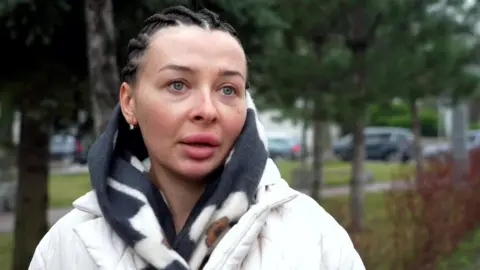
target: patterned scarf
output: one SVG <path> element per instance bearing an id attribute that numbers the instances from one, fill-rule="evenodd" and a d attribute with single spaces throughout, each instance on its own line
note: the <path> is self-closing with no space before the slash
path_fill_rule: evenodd
<path id="1" fill-rule="evenodd" d="M 128 125 L 123 117 L 119 105 L 115 110 L 113 116 L 106 129 L 89 151 L 88 163 L 93 186 L 101 209 L 106 220 L 111 227 L 148 265 L 143 269 L 166 269 L 170 270 L 191 269 L 202 269 L 216 245 L 225 234 L 255 202 L 255 194 L 265 167 L 268 156 L 264 134 L 256 113 L 255 107 L 249 94 L 247 94 L 248 108 L 246 122 L 225 164 L 210 175 L 210 180 L 203 194 L 192 210 L 182 230 L 176 234 L 171 213 L 163 196 L 156 186 L 149 180 L 148 173 L 150 166 L 147 151 L 139 129 L 129 130 Z"/>

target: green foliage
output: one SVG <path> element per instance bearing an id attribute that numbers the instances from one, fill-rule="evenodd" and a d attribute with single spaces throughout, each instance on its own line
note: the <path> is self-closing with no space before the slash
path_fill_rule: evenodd
<path id="1" fill-rule="evenodd" d="M 462 240 L 457 246 L 454 251 L 450 256 L 443 256 L 438 264 L 438 270 L 463 269 L 478 269 L 480 266 L 480 261 L 478 258 L 478 253 L 480 250 L 480 229 L 476 229 L 472 231 L 465 234 L 466 235 Z"/>
<path id="2" fill-rule="evenodd" d="M 268 44 L 269 50 L 261 60 L 261 80 L 256 81 L 256 94 L 260 99 L 262 108 L 280 107 L 284 112 L 284 117 L 294 118 L 311 116 L 312 111 L 294 106 L 298 99 L 308 100 L 321 108 L 321 115 L 326 118 L 334 118 L 338 121 L 345 122 L 354 120 L 360 107 L 387 102 L 396 97 L 412 100 L 442 96 L 465 97 L 477 90 L 479 83 L 478 72 L 465 72 L 466 68 L 478 63 L 480 48 L 474 29 L 479 13 L 477 4 L 466 8 L 462 1 L 449 0 L 440 4 L 436 1 L 418 1 L 414 0 L 387 2 L 370 0 L 361 4 L 355 2 L 339 1 L 326 1 L 321 2 L 310 0 L 298 2 L 284 0 L 278 2 L 274 9 L 289 27 L 277 31 L 278 38 Z M 362 71 L 365 76 L 366 87 L 360 92 L 352 83 L 353 71 L 352 52 L 345 42 L 354 38 L 353 31 L 358 14 L 362 14 L 361 18 L 366 32 L 360 33 L 367 45 L 365 64 Z"/>
<path id="3" fill-rule="evenodd" d="M 61 72 L 54 81 L 60 81 L 64 84 L 72 80 L 78 80 L 86 75 L 85 44 L 83 5 L 83 1 L 68 1 L 60 0 L 38 1 L 31 0 L 29 1 L 8 1 L 8 9 L 3 9 L 0 15 L 0 36 L 4 37 L 0 45 L 0 49 L 3 53 L 2 63 L 0 71 L 3 75 L 0 80 L 0 84 L 5 82 L 10 83 L 14 81 L 24 82 L 31 79 L 40 73 L 55 70 Z M 69 76 L 63 76 L 66 72 Z"/>
<path id="4" fill-rule="evenodd" d="M 464 71 L 467 66 L 478 61 L 477 52 L 478 36 L 475 35 L 474 25 L 468 17 L 478 14 L 477 7 L 465 10 L 459 9 L 460 3 L 456 1 L 446 1 L 444 5 L 438 4 L 433 9 L 431 1 L 405 1 L 411 8 L 393 6 L 390 14 L 393 18 L 391 23 L 383 25 L 381 31 L 387 37 L 378 40 L 377 51 L 384 60 L 377 72 L 390 80 L 381 82 L 381 86 L 395 91 L 397 96 L 413 100 L 425 97 L 444 95 L 462 96 L 469 95 L 475 88 L 479 81 L 477 77 Z M 397 9 L 403 10 L 403 14 L 394 11 Z M 456 10 L 456 14 L 452 15 L 452 10 Z M 459 20 L 459 17 L 464 17 L 464 20 Z M 409 21 L 412 25 L 404 23 Z"/>
<path id="5" fill-rule="evenodd" d="M 474 130 L 479 129 L 480 129 L 480 122 L 473 122 L 475 123 L 470 123 L 470 129 Z"/>
<path id="6" fill-rule="evenodd" d="M 330 32 L 341 20 L 333 14 L 340 14 L 340 6 L 331 1 L 324 2 L 306 1 L 297 2 L 287 1 L 278 1 L 274 9 L 284 21 L 287 27 L 277 30 L 275 42 L 264 44 L 268 48 L 261 59 L 260 68 L 261 77 L 255 81 L 257 98 L 260 108 L 281 108 L 286 118 L 311 118 L 314 113 L 317 118 L 329 119 L 333 117 L 337 108 L 334 104 L 336 92 L 349 83 L 350 54 L 340 39 L 328 38 Z M 305 105 L 301 107 L 296 106 L 300 100 Z"/>
<path id="7" fill-rule="evenodd" d="M 479 14 L 477 5 L 462 9 L 463 1 L 451 0 L 445 1 L 443 5 L 431 6 L 438 1 L 418 1 L 412 0 L 387 2 L 372 0 L 360 3 L 344 1 L 327 1 L 247 0 L 243 1 L 223 0 L 203 0 L 201 5 L 220 13 L 221 17 L 235 27 L 249 57 L 250 79 L 260 108 L 282 108 L 284 117 L 297 119 L 313 116 L 312 105 L 305 109 L 296 107 L 300 99 L 317 105 L 317 116 L 342 122 L 353 121 L 362 102 L 367 107 L 372 104 L 388 102 L 395 96 L 408 100 L 449 94 L 455 98 L 469 95 L 478 88 L 478 73 L 465 72 L 465 68 L 478 63 L 480 48 L 477 36 L 472 35 L 472 28 Z M 1 80 L 25 81 L 39 71 L 64 72 L 53 81 L 64 80 L 61 84 L 68 88 L 85 80 L 87 67 L 85 52 L 85 26 L 82 1 L 49 0 L 45 3 L 34 0 L 17 0 L 13 1 L 0 1 L 0 35 L 8 38 L 0 44 L 1 51 L 23 53 L 5 53 L 0 72 L 5 75 Z M 114 6 L 119 63 L 124 63 L 126 43 L 139 31 L 144 19 L 169 5 L 175 4 L 200 5 L 195 1 L 142 0 L 137 2 L 125 1 L 115 1 Z M 346 41 L 352 39 L 356 16 L 361 13 L 369 33 L 362 34 L 369 37 L 364 70 L 366 87 L 362 93 L 353 85 L 352 51 L 347 47 Z M 451 12 L 456 12 L 456 17 L 463 20 L 454 19 Z M 57 68 L 48 68 L 49 62 Z"/>
<path id="8" fill-rule="evenodd" d="M 373 126 L 388 126 L 395 127 L 412 128 L 412 119 L 411 110 L 407 103 L 394 103 L 396 104 L 375 105 L 371 107 L 369 124 Z M 439 118 L 436 110 L 428 107 L 421 107 L 419 114 L 421 125 L 421 135 L 427 137 L 434 137 L 438 135 Z"/>
<path id="9" fill-rule="evenodd" d="M 12 87 L 2 87 L 8 84 L 17 83 L 22 91 L 9 91 L 15 96 L 15 100 L 19 101 L 28 94 L 25 89 L 37 79 L 43 78 L 50 78 L 50 86 L 36 91 L 44 91 L 46 109 L 53 109 L 61 115 L 70 118 L 71 107 L 88 108 L 88 104 L 84 104 L 84 95 L 88 96 L 88 88 L 83 87 L 87 77 L 86 41 L 84 10 L 84 1 L 50 0 L 46 1 L 30 0 L 14 0 L 12 1 L 0 1 L 0 36 L 5 37 L 0 44 L 0 49 L 3 53 L 2 64 L 0 68 L 2 75 L 0 79 L 0 92 L 6 91 Z M 269 32 L 281 27 L 281 21 L 270 8 L 273 2 L 269 0 L 249 1 L 220 1 L 204 0 L 202 5 L 219 13 L 223 19 L 235 26 L 249 56 L 259 60 L 256 55 L 262 55 L 265 43 L 270 36 Z M 125 61 L 125 49 L 128 41 L 138 33 L 145 19 L 168 6 L 182 4 L 189 5 L 194 1 L 146 0 L 136 2 L 128 1 L 114 1 L 114 15 L 116 26 L 116 37 L 118 41 L 118 55 L 120 67 Z M 60 109 L 60 105 L 68 105 L 68 110 Z M 255 62 L 251 64 L 251 69 L 255 71 Z"/>

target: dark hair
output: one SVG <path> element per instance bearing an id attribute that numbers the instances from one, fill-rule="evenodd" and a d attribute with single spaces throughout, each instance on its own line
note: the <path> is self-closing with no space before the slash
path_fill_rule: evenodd
<path id="1" fill-rule="evenodd" d="M 159 13 L 155 14 L 144 21 L 143 27 L 137 37 L 130 40 L 128 44 L 128 49 L 127 62 L 125 66 L 122 70 L 122 81 L 129 83 L 135 83 L 138 66 L 144 53 L 148 46 L 150 38 L 159 30 L 165 27 L 184 25 L 195 25 L 207 29 L 224 31 L 237 38 L 235 29 L 229 24 L 220 20 L 219 19 L 219 15 L 207 9 L 203 9 L 197 12 L 195 12 L 183 6 L 174 6 L 166 9 Z"/>

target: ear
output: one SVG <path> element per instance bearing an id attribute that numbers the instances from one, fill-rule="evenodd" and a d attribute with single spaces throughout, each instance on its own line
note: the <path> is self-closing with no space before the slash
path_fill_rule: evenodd
<path id="1" fill-rule="evenodd" d="M 119 96 L 121 107 L 122 113 L 124 117 L 128 123 L 135 126 L 138 122 L 136 117 L 135 102 L 134 96 L 133 93 L 133 89 L 128 83 L 124 82 L 123 82 L 120 88 L 120 98 Z"/>

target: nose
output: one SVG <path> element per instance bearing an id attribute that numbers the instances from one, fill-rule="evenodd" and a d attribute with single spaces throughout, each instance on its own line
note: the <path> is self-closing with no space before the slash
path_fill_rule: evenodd
<path id="1" fill-rule="evenodd" d="M 216 121 L 218 114 L 217 109 L 215 106 L 214 101 L 213 101 L 210 93 L 206 93 L 204 94 L 202 93 L 198 99 L 196 106 L 192 111 L 191 116 L 192 121 L 200 123 L 211 123 Z"/>

